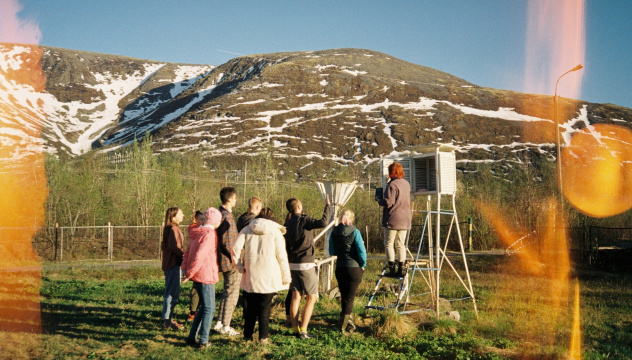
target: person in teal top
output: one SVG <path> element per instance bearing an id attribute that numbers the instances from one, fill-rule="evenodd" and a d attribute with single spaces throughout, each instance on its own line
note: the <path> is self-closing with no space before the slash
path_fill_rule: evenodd
<path id="1" fill-rule="evenodd" d="M 337 256 L 337 263 L 335 273 L 341 295 L 341 329 L 343 333 L 352 332 L 356 329 L 354 316 L 352 312 L 354 300 L 359 286 L 361 282 L 367 259 L 367 254 L 360 231 L 353 225 L 354 217 L 354 212 L 348 209 L 344 209 L 341 213 L 340 222 L 332 231 L 329 241 L 329 247 L 331 255 Z"/>

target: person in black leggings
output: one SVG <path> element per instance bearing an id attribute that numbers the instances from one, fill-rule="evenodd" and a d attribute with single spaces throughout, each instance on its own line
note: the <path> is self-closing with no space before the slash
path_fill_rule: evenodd
<path id="1" fill-rule="evenodd" d="M 329 247 L 331 254 L 338 257 L 335 273 L 341 295 L 341 329 L 343 333 L 353 332 L 356 328 L 353 312 L 353 305 L 357 290 L 362 280 L 362 276 L 366 265 L 366 250 L 359 230 L 353 225 L 354 217 L 353 210 L 345 209 L 341 212 L 340 223 L 334 227 L 329 240 Z"/>

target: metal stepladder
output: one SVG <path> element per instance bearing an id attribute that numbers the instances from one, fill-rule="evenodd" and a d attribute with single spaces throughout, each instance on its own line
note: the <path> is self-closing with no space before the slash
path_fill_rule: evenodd
<path id="1" fill-rule="evenodd" d="M 382 270 L 365 308 L 370 309 L 384 310 L 388 308 L 393 308 L 400 314 L 407 314 L 427 310 L 434 310 L 436 315 L 440 315 L 440 276 L 443 265 L 447 263 L 454 272 L 468 294 L 465 298 L 447 300 L 452 301 L 472 299 L 475 313 L 478 319 L 478 314 L 463 243 L 457 217 L 454 194 L 451 198 L 452 210 L 441 209 L 441 198 L 439 194 L 437 201 L 437 210 L 431 210 L 431 196 L 427 197 L 426 210 L 421 212 L 426 213 L 422 232 L 416 252 L 413 256 L 410 251 L 409 244 L 410 231 L 406 240 L 406 248 L 411 260 L 407 262 L 405 275 L 401 277 L 393 277 L 384 275 L 386 270 L 386 264 Z M 455 228 L 460 247 L 465 269 L 467 284 L 446 255 L 448 242 L 453 228 Z M 391 305 L 383 306 L 372 305 L 376 296 L 380 291 L 380 285 L 385 278 L 399 279 L 399 287 L 396 292 L 396 299 Z M 415 281 L 420 275 L 429 291 L 418 294 L 411 294 Z M 429 296 L 432 307 L 423 306 L 413 309 L 411 307 L 418 304 L 411 302 L 411 298 Z M 449 229 L 443 243 L 441 243 L 441 215 L 450 217 Z M 427 233 L 428 240 L 428 255 L 422 255 L 423 240 Z M 435 233 L 433 238 L 433 217 L 436 218 Z"/>
<path id="2" fill-rule="evenodd" d="M 448 264 L 468 295 L 458 299 L 451 299 L 446 301 L 472 300 L 475 314 L 478 320 L 478 313 L 463 242 L 458 220 L 454 193 L 449 194 L 451 209 L 442 209 L 441 202 L 441 194 L 436 194 L 437 199 L 436 210 L 432 210 L 431 195 L 426 196 L 426 215 L 418 249 L 412 269 L 409 285 L 405 296 L 407 300 L 403 305 L 402 314 L 420 311 L 426 309 L 406 309 L 409 298 L 429 294 L 425 293 L 414 295 L 410 294 L 416 273 L 419 272 L 429 288 L 434 310 L 438 318 L 440 314 L 440 306 L 441 294 L 440 290 L 441 280 L 441 274 L 444 264 Z M 447 255 L 447 249 L 453 228 L 455 229 L 465 272 L 466 282 Z M 419 266 L 418 262 L 421 258 L 421 253 L 424 236 L 428 234 L 428 266 Z M 451 220 L 442 245 L 441 230 L 441 218 L 443 214 Z M 432 236 L 433 230 L 432 217 L 436 217 L 435 228 L 435 237 Z"/>
<path id="3" fill-rule="evenodd" d="M 397 311 L 403 303 L 404 297 L 406 295 L 408 287 L 408 275 L 410 268 L 407 260 L 406 265 L 406 271 L 403 277 L 386 275 L 386 270 L 389 264 L 385 263 L 385 264 L 372 291 L 365 309 L 385 310 L 388 308 L 395 308 Z M 396 295 L 396 300 L 390 305 L 381 306 L 377 305 L 373 305 L 376 295 L 380 293 L 389 293 L 393 291 Z M 381 283 L 385 279 L 389 279 L 398 280 L 398 286 L 389 290 L 380 290 Z M 410 232 L 408 232 L 406 242 L 407 245 Z M 410 254 L 408 246 L 406 246 L 407 253 Z"/>
<path id="4" fill-rule="evenodd" d="M 371 293 L 365 309 L 385 310 L 389 308 L 394 308 L 397 312 L 407 302 L 408 298 L 404 299 L 408 292 L 409 285 L 409 274 L 411 270 L 411 261 L 415 258 L 411 252 L 409 247 L 410 231 L 408 231 L 405 242 L 407 257 L 405 265 L 405 273 L 402 277 L 386 275 L 386 270 L 388 266 L 387 261 L 379 275 L 375 285 Z M 373 304 L 377 294 L 382 293 L 396 293 L 396 300 L 389 305 L 382 306 Z M 380 287 L 385 279 L 397 280 L 398 284 L 395 288 L 391 287 L 387 290 L 380 290 Z M 420 260 L 415 262 L 415 264 L 424 264 L 428 266 L 429 262 L 426 260 Z"/>

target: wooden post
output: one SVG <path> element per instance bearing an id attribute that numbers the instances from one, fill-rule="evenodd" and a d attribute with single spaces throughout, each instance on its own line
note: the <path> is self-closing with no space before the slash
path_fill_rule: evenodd
<path id="1" fill-rule="evenodd" d="M 58 253 L 59 245 L 58 240 L 59 242 L 58 234 L 59 224 L 57 223 L 55 223 L 55 227 L 54 244 L 54 261 L 57 262 L 58 260 Z"/>
<path id="2" fill-rule="evenodd" d="M 161 247 L 163 235 L 164 227 L 165 225 L 164 220 L 161 224 L 160 233 L 158 244 L 158 259 L 162 259 Z"/>
<path id="3" fill-rule="evenodd" d="M 63 261 L 63 238 L 64 240 L 63 231 L 63 226 L 61 229 L 61 233 L 60 250 L 60 255 L 59 260 L 62 261 Z"/>
<path id="4" fill-rule="evenodd" d="M 111 228 L 111 224 L 112 223 L 108 222 L 108 260 L 112 260 L 113 249 L 112 232 Z"/>
<path id="5" fill-rule="evenodd" d="M 468 251 L 471 252 L 473 251 L 472 244 L 473 226 L 473 221 L 471 217 L 469 218 L 468 219 Z"/>
<path id="6" fill-rule="evenodd" d="M 365 242 L 366 246 L 366 251 L 368 256 L 369 250 L 369 228 L 368 224 L 365 228 L 366 236 Z"/>
<path id="7" fill-rule="evenodd" d="M 247 190 L 246 192 L 247 186 L 247 162 L 246 160 L 244 167 L 244 191 L 243 198 L 245 202 L 246 198 Z"/>

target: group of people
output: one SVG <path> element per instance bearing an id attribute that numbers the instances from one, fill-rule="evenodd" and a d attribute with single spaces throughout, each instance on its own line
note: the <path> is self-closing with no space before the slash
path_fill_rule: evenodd
<path id="1" fill-rule="evenodd" d="M 185 343 L 205 349 L 210 345 L 209 336 L 215 309 L 215 287 L 221 272 L 224 283 L 216 324 L 213 329 L 222 334 L 232 336 L 241 335 L 231 325 L 232 316 L 239 297 L 239 288 L 243 290 L 244 313 L 243 338 L 252 341 L 256 322 L 258 322 L 260 343 L 269 343 L 269 323 L 273 298 L 279 291 L 289 290 L 286 299 L 286 324 L 299 339 L 310 339 L 308 327 L 318 295 L 318 276 L 316 272 L 314 238 L 312 230 L 327 226 L 332 216 L 332 207 L 327 194 L 322 217 L 317 219 L 306 216 L 300 199 L 292 198 L 285 203 L 288 213 L 282 226 L 269 207 L 264 207 L 260 197 L 251 197 L 248 202 L 248 211 L 236 219 L 232 213 L 237 201 L 237 191 L 230 186 L 220 190 L 221 206 L 217 209 L 212 207 L 195 213 L 193 224 L 188 227 L 189 246 L 183 250 L 183 235 L 179 226 L 184 217 L 182 210 L 174 206 L 166 211 L 162 245 L 162 269 L 165 275 L 165 288 L 162 315 L 164 329 L 182 329 L 183 325 L 173 319 L 173 310 L 180 297 L 180 285 L 189 281 L 193 283 L 190 317 L 192 325 Z M 367 261 L 366 251 L 360 231 L 353 225 L 355 213 L 347 208 L 341 211 L 339 224 L 333 228 L 329 241 L 330 254 L 338 257 L 335 272 L 341 295 L 340 330 L 346 333 L 356 329 L 352 310 L 354 301 Z M 393 218 L 406 211 L 401 203 L 407 194 L 404 184 L 396 184 L 392 176 L 383 199 L 376 199 L 385 209 L 383 222 L 389 231 L 386 243 L 388 264 L 395 264 L 393 244 L 397 244 L 400 262 L 405 260 L 405 248 L 402 255 L 402 235 L 405 240 L 406 223 Z M 300 306 L 303 298 L 305 302 L 301 313 Z"/>

